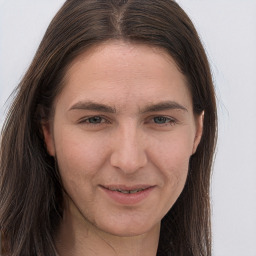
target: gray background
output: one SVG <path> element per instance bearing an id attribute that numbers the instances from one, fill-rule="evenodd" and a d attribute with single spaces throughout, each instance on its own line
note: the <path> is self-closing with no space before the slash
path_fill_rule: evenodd
<path id="1" fill-rule="evenodd" d="M 219 129 L 219 139 L 212 183 L 212 213 L 213 235 L 213 256 L 256 256 L 256 123 L 256 0 L 178 0 L 177 2 L 184 8 L 195 24 L 204 44 L 210 61 L 218 99 Z M 63 0 L 0 0 L 0 128 L 4 120 L 5 110 L 9 103 L 8 97 L 20 80 L 26 70 L 51 19 L 63 2 Z"/>

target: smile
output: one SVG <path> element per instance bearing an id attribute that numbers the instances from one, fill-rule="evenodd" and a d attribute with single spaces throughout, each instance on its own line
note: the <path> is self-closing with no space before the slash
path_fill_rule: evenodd
<path id="1" fill-rule="evenodd" d="M 134 205 L 144 201 L 147 197 L 148 198 L 156 186 L 146 185 L 140 185 L 128 187 L 126 186 L 110 185 L 112 186 L 100 186 L 104 193 L 109 199 L 114 201 L 116 203 L 124 205 Z"/>
<path id="2" fill-rule="evenodd" d="M 108 190 L 115 191 L 126 194 L 133 194 L 144 190 L 146 189 L 142 189 L 128 190 L 114 189 L 110 189 Z"/>

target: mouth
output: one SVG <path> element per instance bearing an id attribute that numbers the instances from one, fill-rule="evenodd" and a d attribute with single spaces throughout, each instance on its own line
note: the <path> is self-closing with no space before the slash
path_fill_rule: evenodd
<path id="1" fill-rule="evenodd" d="M 134 194 L 145 190 L 149 188 L 144 188 L 129 190 L 118 189 L 112 188 L 107 188 L 108 190 L 113 191 L 114 191 L 125 194 Z"/>
<path id="2" fill-rule="evenodd" d="M 115 202 L 122 205 L 136 205 L 143 202 L 147 198 L 152 194 L 156 187 L 155 185 L 137 185 L 133 186 L 119 185 L 103 185 L 105 186 L 100 185 L 100 187 L 105 194 L 109 198 Z"/>
<path id="3" fill-rule="evenodd" d="M 107 186 L 100 186 L 103 187 L 105 189 L 112 191 L 121 193 L 126 194 L 133 194 L 144 191 L 148 189 L 154 187 L 150 185 L 138 185 L 127 187 L 129 186 L 119 185 L 109 185 Z"/>

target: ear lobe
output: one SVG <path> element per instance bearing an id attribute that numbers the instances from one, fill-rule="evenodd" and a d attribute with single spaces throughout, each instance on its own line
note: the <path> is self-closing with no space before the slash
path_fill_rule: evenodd
<path id="1" fill-rule="evenodd" d="M 44 122 L 46 123 L 42 123 L 42 128 L 44 139 L 45 144 L 48 152 L 49 154 L 50 155 L 54 157 L 55 155 L 55 148 L 54 143 L 53 132 L 50 126 L 49 122 Z"/>
<path id="2" fill-rule="evenodd" d="M 192 155 L 193 154 L 195 153 L 200 142 L 202 137 L 203 131 L 204 115 L 204 111 L 202 111 L 202 113 L 198 116 L 196 118 L 196 132 L 194 140 Z"/>

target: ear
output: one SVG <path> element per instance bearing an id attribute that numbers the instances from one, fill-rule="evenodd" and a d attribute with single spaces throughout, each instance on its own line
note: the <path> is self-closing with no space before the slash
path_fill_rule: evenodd
<path id="1" fill-rule="evenodd" d="M 193 149 L 192 155 L 193 154 L 195 153 L 200 142 L 202 137 L 203 131 L 204 116 L 204 112 L 203 110 L 201 114 L 196 116 L 195 118 L 196 128 L 196 132 L 194 140 Z"/>
<path id="2" fill-rule="evenodd" d="M 44 140 L 47 150 L 49 154 L 50 155 L 54 157 L 55 155 L 55 147 L 54 143 L 53 130 L 49 122 L 45 122 L 41 124 L 44 138 Z"/>

